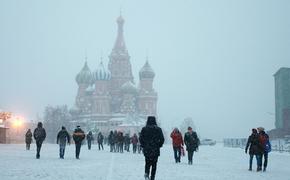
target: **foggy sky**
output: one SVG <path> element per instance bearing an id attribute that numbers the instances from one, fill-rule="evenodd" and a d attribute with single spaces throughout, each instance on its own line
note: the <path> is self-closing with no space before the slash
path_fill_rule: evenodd
<path id="1" fill-rule="evenodd" d="M 159 95 L 158 104 L 159 119 L 164 127 L 169 129 L 180 124 L 185 117 L 193 117 L 199 134 L 203 137 L 219 138 L 228 137 L 244 137 L 248 135 L 252 127 L 264 126 L 267 130 L 274 127 L 274 80 L 273 75 L 281 66 L 290 67 L 290 0 L 246 0 L 242 1 L 224 0 L 171 0 L 124 1 L 106 0 L 98 1 L 68 0 L 64 1 L 58 0 L 41 1 L 37 0 L 1 0 L 0 5 L 0 109 L 9 110 L 17 114 L 23 115 L 26 119 L 33 120 L 38 112 L 41 116 L 46 105 L 73 105 L 77 91 L 75 76 L 81 69 L 85 61 L 85 50 L 87 54 L 89 67 L 94 70 L 98 67 L 102 51 L 106 65 L 117 34 L 116 18 L 120 15 L 120 6 L 125 20 L 124 31 L 125 40 L 131 59 L 135 81 L 139 81 L 138 72 L 145 62 L 147 49 L 149 57 L 149 61 L 156 74 L 154 85 Z"/>

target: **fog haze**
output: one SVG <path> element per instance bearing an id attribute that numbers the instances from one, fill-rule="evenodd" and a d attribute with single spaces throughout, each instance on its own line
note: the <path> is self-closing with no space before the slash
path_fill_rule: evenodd
<path id="1" fill-rule="evenodd" d="M 163 127 L 169 129 L 180 125 L 183 119 L 187 117 L 192 117 L 196 125 L 198 133 L 203 137 L 217 138 L 230 137 L 244 137 L 248 135 L 252 127 L 264 126 L 268 130 L 274 128 L 274 73 L 281 67 L 290 67 L 290 1 L 252 0 L 237 1 L 227 0 L 191 0 L 168 1 L 164 0 L 130 1 L 115 1 L 111 0 L 95 1 L 60 1 L 56 0 L 44 1 L 33 0 L 21 1 L 4 1 L 0 2 L 0 80 L 1 84 L 0 95 L 0 109 L 9 110 L 30 120 L 35 120 L 37 112 L 41 116 L 46 105 L 59 105 L 66 104 L 73 107 L 77 90 L 75 79 L 76 74 L 82 69 L 87 55 L 88 64 L 92 71 L 96 70 L 102 55 L 106 65 L 117 34 L 116 18 L 120 15 L 120 9 L 125 20 L 124 31 L 125 40 L 133 70 L 135 83 L 139 82 L 138 72 L 145 62 L 147 54 L 150 63 L 156 74 L 154 86 L 158 94 L 158 115 Z"/>

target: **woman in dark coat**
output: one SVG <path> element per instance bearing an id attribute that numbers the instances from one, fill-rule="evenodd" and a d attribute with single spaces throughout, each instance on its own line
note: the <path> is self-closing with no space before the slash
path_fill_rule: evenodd
<path id="1" fill-rule="evenodd" d="M 252 134 L 249 136 L 245 150 L 246 155 L 248 151 L 249 148 L 250 161 L 249 159 L 249 171 L 252 171 L 252 165 L 253 157 L 256 156 L 257 164 L 257 171 L 260 171 L 261 165 L 260 165 L 262 153 L 263 153 L 263 149 L 259 141 L 259 136 L 256 129 L 252 129 Z"/>
<path id="2" fill-rule="evenodd" d="M 32 134 L 31 129 L 28 129 L 28 130 L 25 135 L 26 149 L 26 150 L 30 150 L 30 145 L 32 142 Z"/>
<path id="3" fill-rule="evenodd" d="M 143 127 L 141 133 L 140 138 L 140 142 L 141 146 L 143 149 L 143 153 L 145 157 L 145 178 L 149 180 L 149 175 L 150 167 L 152 167 L 150 180 L 154 180 L 155 178 L 156 171 L 158 158 L 160 154 L 160 149 L 163 145 L 164 141 L 164 137 L 161 128 L 157 126 L 156 120 L 154 116 L 149 116 L 147 120 L 147 123 L 145 127 Z"/>

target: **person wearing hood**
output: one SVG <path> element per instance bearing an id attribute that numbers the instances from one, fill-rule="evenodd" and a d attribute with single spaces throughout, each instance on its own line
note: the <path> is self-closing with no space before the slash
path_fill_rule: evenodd
<path id="1" fill-rule="evenodd" d="M 263 167 L 263 172 L 265 172 L 267 168 L 268 162 L 268 154 L 271 150 L 271 145 L 269 139 L 269 135 L 266 133 L 264 128 L 263 127 L 259 127 L 257 128 L 259 137 L 259 141 L 262 147 L 263 151 L 262 150 L 262 155 L 260 161 L 260 170 L 259 168 L 260 172 L 262 169 L 262 165 Z M 264 158 L 264 163 L 263 161 Z"/>
<path id="2" fill-rule="evenodd" d="M 140 136 L 140 142 L 141 146 L 143 149 L 143 153 L 145 157 L 145 180 L 149 180 L 150 170 L 151 167 L 151 173 L 150 180 L 154 180 L 156 172 L 157 166 L 158 157 L 160 156 L 160 148 L 163 146 L 164 142 L 164 138 L 163 133 L 161 128 L 157 126 L 156 119 L 154 116 L 148 116 L 146 126 L 142 128 Z"/>
<path id="3" fill-rule="evenodd" d="M 31 129 L 28 129 L 28 130 L 25 135 L 26 150 L 30 150 L 30 145 L 32 142 L 32 134 Z"/>
<path id="4" fill-rule="evenodd" d="M 44 128 L 43 129 L 43 125 L 42 122 L 38 122 L 37 128 L 35 129 L 33 134 L 34 138 L 36 141 L 37 150 L 36 157 L 38 160 L 40 157 L 40 152 L 42 144 L 46 137 L 46 132 Z"/>
<path id="5" fill-rule="evenodd" d="M 172 142 L 174 153 L 175 162 L 178 163 L 180 163 L 181 155 L 181 149 L 184 144 L 182 135 L 178 129 L 179 128 L 174 128 L 174 129 L 171 134 L 170 137 L 172 138 Z"/>
<path id="6" fill-rule="evenodd" d="M 89 134 L 88 132 L 86 139 L 87 137 L 88 150 L 91 150 L 91 146 L 92 142 L 94 139 L 93 135 L 91 131 L 89 131 Z"/>
<path id="7" fill-rule="evenodd" d="M 76 126 L 78 127 L 74 130 L 73 137 L 74 142 L 75 140 L 76 152 L 76 159 L 79 159 L 80 152 L 81 148 L 82 142 L 85 138 L 85 134 L 83 130 L 79 127 L 81 126 Z"/>
<path id="8" fill-rule="evenodd" d="M 252 164 L 253 158 L 255 155 L 257 162 L 257 171 L 260 171 L 260 161 L 263 151 L 262 145 L 261 145 L 259 141 L 259 137 L 258 133 L 256 129 L 252 129 L 252 133 L 249 137 L 246 146 L 245 151 L 246 155 L 248 152 L 250 156 L 249 165 L 249 171 L 252 171 Z"/>
<path id="9" fill-rule="evenodd" d="M 59 153 L 60 159 L 64 159 L 64 158 L 66 143 L 70 144 L 70 136 L 65 127 L 63 125 L 61 129 L 58 133 L 57 136 L 57 144 L 59 144 Z"/>

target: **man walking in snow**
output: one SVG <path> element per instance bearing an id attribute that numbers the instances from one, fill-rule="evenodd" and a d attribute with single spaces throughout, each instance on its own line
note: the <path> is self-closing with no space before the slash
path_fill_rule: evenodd
<path id="1" fill-rule="evenodd" d="M 101 132 L 99 132 L 97 137 L 98 145 L 99 150 L 101 150 L 101 147 L 103 151 L 104 150 L 103 145 L 104 136 L 103 136 Z"/>
<path id="2" fill-rule="evenodd" d="M 81 126 L 76 126 L 78 127 L 74 130 L 73 137 L 74 142 L 75 140 L 76 152 L 76 159 L 79 159 L 79 156 L 81 148 L 82 142 L 85 138 L 85 134 L 83 130 L 79 127 Z"/>
<path id="3" fill-rule="evenodd" d="M 32 133 L 30 129 L 29 128 L 25 135 L 26 149 L 26 150 L 30 150 L 30 145 L 32 142 Z"/>
<path id="4" fill-rule="evenodd" d="M 268 161 L 268 154 L 271 150 L 271 145 L 270 143 L 268 134 L 266 133 L 263 127 L 259 127 L 258 129 L 257 127 L 259 136 L 259 141 L 261 144 L 263 151 L 262 150 L 262 155 L 260 161 L 260 170 L 262 170 L 262 164 L 263 166 L 263 171 L 265 172 L 267 167 Z M 263 159 L 264 157 L 264 161 L 263 163 Z"/>
<path id="5" fill-rule="evenodd" d="M 155 178 L 156 171 L 158 158 L 160 155 L 160 149 L 163 145 L 164 141 L 164 138 L 163 133 L 161 128 L 157 126 L 156 119 L 154 116 L 148 116 L 146 126 L 142 128 L 141 134 L 140 137 L 140 142 L 142 149 L 143 147 L 143 151 L 145 158 L 145 180 L 149 180 L 150 170 L 151 167 L 151 173 L 150 180 L 154 180 Z"/>
<path id="6" fill-rule="evenodd" d="M 184 138 L 184 142 L 186 146 L 186 150 L 188 151 L 188 164 L 192 165 L 192 160 L 194 152 L 194 151 L 198 151 L 198 147 L 200 143 L 200 141 L 198 137 L 196 132 L 193 131 L 191 127 L 188 127 L 188 132 L 185 133 Z"/>
<path id="7" fill-rule="evenodd" d="M 91 131 L 89 131 L 89 134 L 88 132 L 86 139 L 87 137 L 88 150 L 92 149 L 91 148 L 91 144 L 94 139 L 93 135 Z"/>
<path id="8" fill-rule="evenodd" d="M 33 134 L 34 138 L 36 141 L 37 151 L 36 158 L 39 159 L 40 157 L 40 152 L 42 144 L 46 137 L 46 132 L 44 128 L 43 129 L 43 124 L 40 122 L 39 121 L 36 129 L 35 129 Z"/>
<path id="9" fill-rule="evenodd" d="M 59 153 L 60 159 L 64 159 L 64 158 L 66 143 L 70 144 L 70 136 L 65 127 L 63 125 L 61 129 L 58 133 L 57 138 L 57 144 L 59 144 Z"/>
<path id="10" fill-rule="evenodd" d="M 249 137 L 246 145 L 245 152 L 247 154 L 249 148 L 250 161 L 249 159 L 249 171 L 252 171 L 252 165 L 253 157 L 256 156 L 257 166 L 257 171 L 260 171 L 261 164 L 260 164 L 263 151 L 263 149 L 261 143 L 259 141 L 259 137 L 258 133 L 256 129 L 252 129 L 252 133 Z"/>

